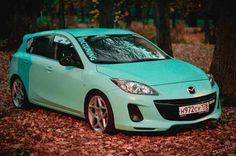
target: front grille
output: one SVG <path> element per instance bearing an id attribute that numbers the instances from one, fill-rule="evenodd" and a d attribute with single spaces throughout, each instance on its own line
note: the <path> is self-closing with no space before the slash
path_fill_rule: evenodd
<path id="1" fill-rule="evenodd" d="M 195 120 L 203 117 L 213 112 L 216 102 L 216 93 L 213 93 L 208 95 L 195 98 L 183 99 L 162 100 L 154 100 L 154 103 L 157 109 L 163 118 L 168 119 L 166 120 L 180 121 L 184 121 Z M 179 114 L 179 107 L 193 105 L 206 102 L 213 100 L 214 98 L 215 100 L 215 102 L 209 105 L 209 112 L 190 114 L 181 117 Z"/>

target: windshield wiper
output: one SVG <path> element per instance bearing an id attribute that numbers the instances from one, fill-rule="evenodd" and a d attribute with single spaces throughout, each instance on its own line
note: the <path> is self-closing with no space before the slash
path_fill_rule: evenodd
<path id="1" fill-rule="evenodd" d="M 93 63 L 100 64 L 119 64 L 124 63 L 128 63 L 130 62 L 124 61 L 117 62 L 113 61 L 93 61 Z"/>
<path id="2" fill-rule="evenodd" d="M 144 58 L 146 59 L 135 60 L 131 62 L 140 62 L 151 61 L 164 60 L 167 58 Z"/>
<path id="3" fill-rule="evenodd" d="M 164 60 L 167 58 L 147 58 L 138 60 L 125 61 L 121 61 L 117 62 L 113 61 L 98 61 L 100 60 L 96 61 L 93 61 L 93 63 L 100 64 L 115 64 L 130 63 L 140 62 L 151 61 Z"/>

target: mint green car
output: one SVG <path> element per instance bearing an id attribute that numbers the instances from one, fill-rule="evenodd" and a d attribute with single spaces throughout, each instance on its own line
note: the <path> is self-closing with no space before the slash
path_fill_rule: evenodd
<path id="1" fill-rule="evenodd" d="M 81 28 L 79 29 L 70 29 L 46 31 L 25 35 L 20 47 L 12 57 L 10 63 L 10 85 L 13 104 L 18 108 L 25 108 L 31 103 L 75 115 L 86 119 L 92 129 L 98 132 L 111 133 L 116 130 L 137 131 L 165 131 L 174 126 L 178 126 L 198 123 L 208 120 L 218 120 L 221 115 L 221 109 L 219 97 L 219 89 L 211 74 L 207 74 L 200 69 L 190 64 L 169 56 L 155 45 L 140 35 L 126 30 L 118 29 L 92 28 Z"/>

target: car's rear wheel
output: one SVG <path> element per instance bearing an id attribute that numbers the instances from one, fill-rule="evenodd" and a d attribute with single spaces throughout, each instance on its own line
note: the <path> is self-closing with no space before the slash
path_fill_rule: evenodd
<path id="1" fill-rule="evenodd" d="M 15 107 L 18 108 L 26 108 L 28 105 L 29 104 L 27 96 L 25 89 L 25 88 L 22 82 L 19 78 L 16 78 L 12 81 L 11 86 L 11 95 L 12 101 Z"/>
<path id="2" fill-rule="evenodd" d="M 110 103 L 108 99 L 104 94 L 99 91 L 96 91 L 89 95 L 86 105 L 85 113 L 86 117 L 86 118 L 89 124 L 92 129 L 98 132 L 113 134 L 115 132 L 114 123 L 114 119 L 113 114 Z"/>

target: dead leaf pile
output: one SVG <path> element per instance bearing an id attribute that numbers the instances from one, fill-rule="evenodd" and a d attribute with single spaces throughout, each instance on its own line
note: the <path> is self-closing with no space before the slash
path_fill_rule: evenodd
<path id="1" fill-rule="evenodd" d="M 62 113 L 36 106 L 32 106 L 32 108 L 27 110 L 16 110 L 12 105 L 10 98 L 10 93 L 8 85 L 8 70 L 9 52 L 0 51 L 0 155 L 110 155 L 136 155 L 140 156 L 145 155 L 219 155 L 236 154 L 236 107 L 222 105 L 223 112 L 222 117 L 217 125 L 208 123 L 192 127 L 184 128 L 164 133 L 129 133 L 119 131 L 116 135 L 111 135 L 96 133 L 90 129 L 85 120 Z M 206 71 L 208 71 L 212 55 L 213 46 L 206 45 L 195 45 L 175 44 L 173 49 L 176 57 L 190 62 L 200 67 Z"/>

